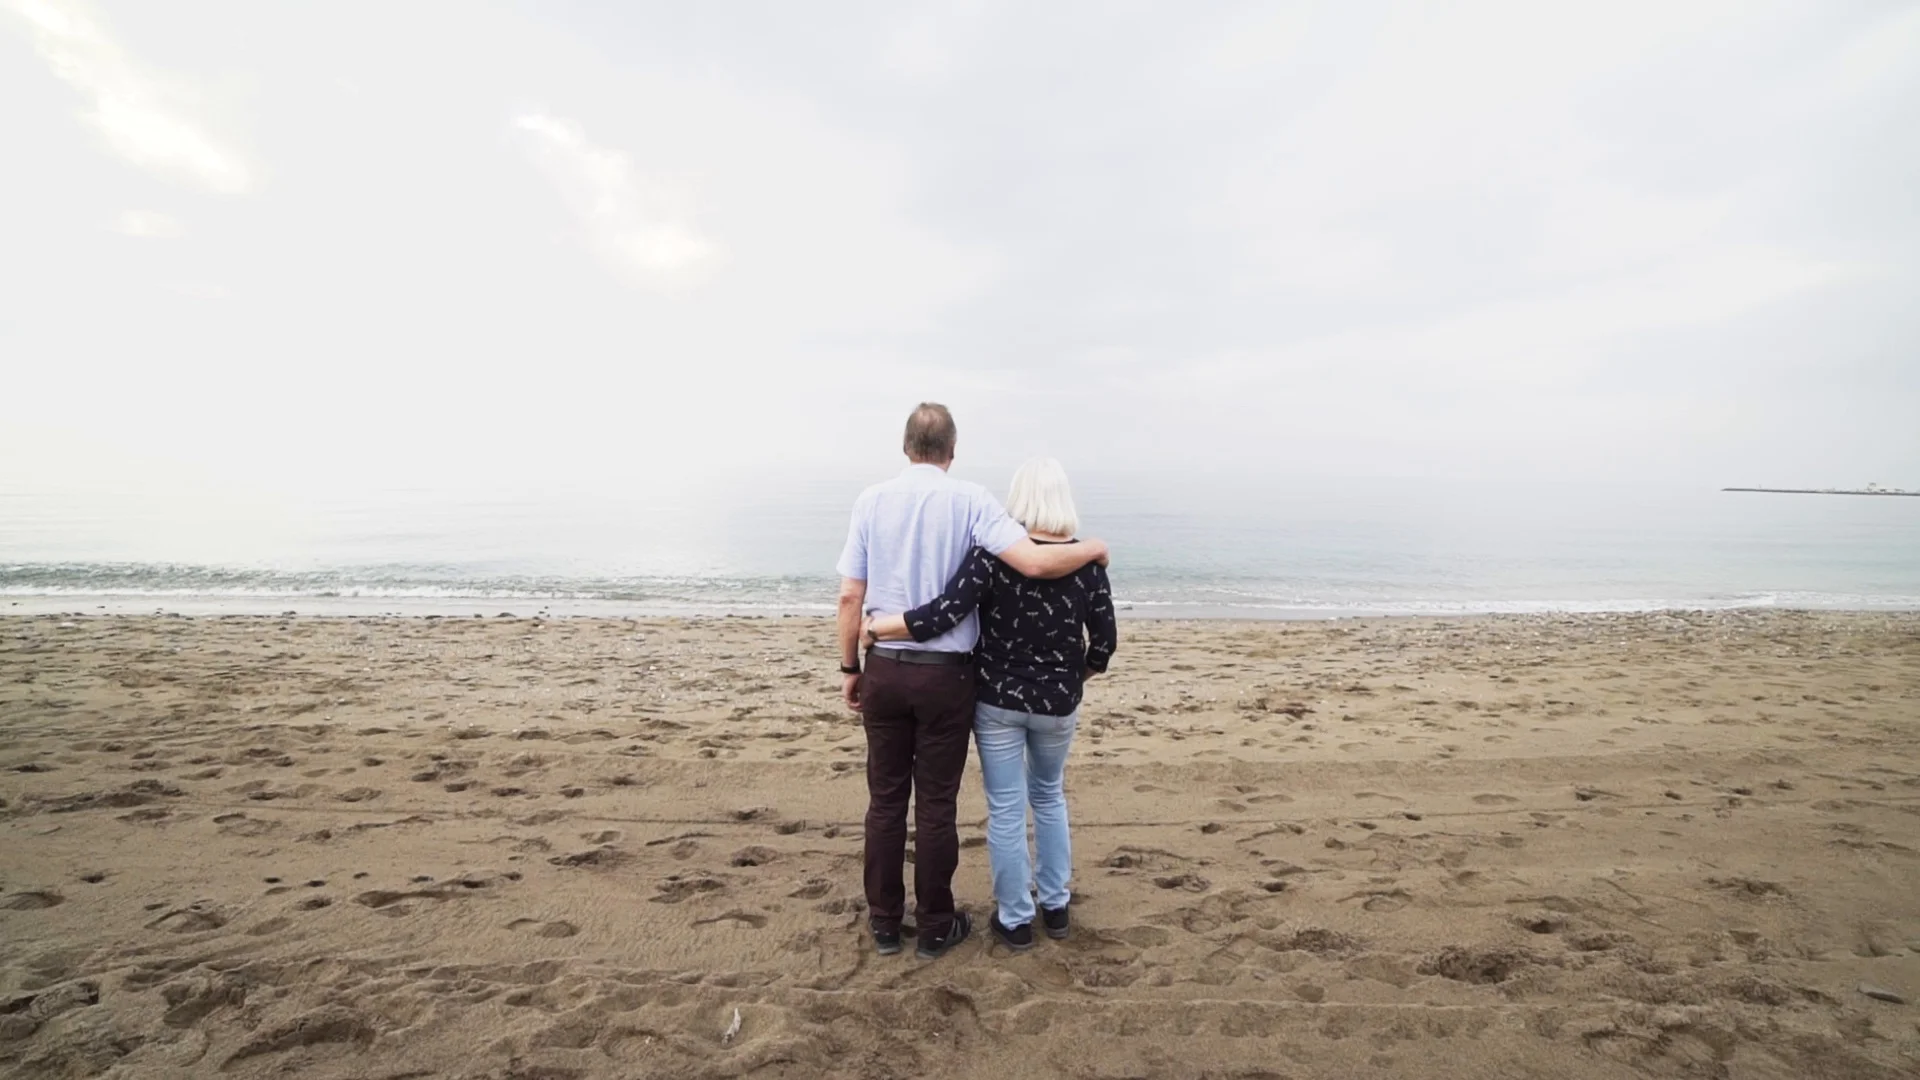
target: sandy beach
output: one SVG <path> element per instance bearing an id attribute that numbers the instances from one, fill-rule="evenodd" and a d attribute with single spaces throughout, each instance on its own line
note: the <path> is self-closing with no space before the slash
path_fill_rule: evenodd
<path id="1" fill-rule="evenodd" d="M 935 963 L 871 953 L 859 886 L 864 746 L 858 722 L 838 705 L 830 623 L 814 618 L 708 620 L 12 616 L 0 624 L 0 1073 L 11 1076 L 414 1078 L 763 1077 L 1908 1077 L 1920 1075 L 1920 615 L 1736 612 L 1259 624 L 1126 622 L 1113 674 L 1091 686 L 1068 777 L 1076 840 L 1076 934 L 1017 957 L 978 941 Z M 983 805 L 972 767 L 962 794 L 961 903 L 988 911 Z"/>

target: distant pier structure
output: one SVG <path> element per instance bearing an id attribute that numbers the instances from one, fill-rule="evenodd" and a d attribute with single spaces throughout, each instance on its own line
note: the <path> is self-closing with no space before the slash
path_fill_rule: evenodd
<path id="1" fill-rule="evenodd" d="M 1850 489 L 1829 488 L 1817 489 L 1756 487 L 1728 487 L 1721 490 L 1729 492 L 1779 493 L 1804 494 L 1888 496 L 1920 497 L 1920 491 L 1884 487 L 1875 483 L 1869 483 L 1864 488 Z"/>

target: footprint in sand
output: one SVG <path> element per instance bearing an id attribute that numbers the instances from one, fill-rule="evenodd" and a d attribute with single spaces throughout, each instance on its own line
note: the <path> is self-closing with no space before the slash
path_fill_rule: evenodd
<path id="1" fill-rule="evenodd" d="M 176 933 L 193 933 L 209 931 L 224 927 L 229 920 L 228 914 L 210 901 L 201 900 L 187 907 L 170 911 L 147 924 L 147 929 L 162 929 Z"/>
<path id="2" fill-rule="evenodd" d="M 1706 880 L 1710 887 L 1731 893 L 1742 898 L 1751 899 L 1770 897 L 1784 897 L 1789 895 L 1788 890 L 1776 882 L 1745 877 L 1720 878 L 1711 877 Z"/>
<path id="3" fill-rule="evenodd" d="M 1365 897 L 1361 905 L 1364 910 L 1371 912 L 1388 912 L 1397 911 L 1407 906 L 1411 901 L 1411 894 L 1404 889 L 1395 888 L 1357 895 L 1351 899 L 1361 896 Z"/>
<path id="4" fill-rule="evenodd" d="M 1210 882 L 1205 877 L 1191 873 L 1158 876 L 1153 879 L 1154 886 L 1162 889 L 1173 890 L 1177 889 L 1195 893 L 1206 891 L 1210 886 Z"/>
<path id="5" fill-rule="evenodd" d="M 259 836 L 281 827 L 279 822 L 259 819 L 253 819 L 244 814 L 236 812 L 217 816 L 212 819 L 222 834 L 248 837 Z"/>
<path id="6" fill-rule="evenodd" d="M 726 923 L 735 923 L 755 929 L 763 928 L 769 922 L 765 915 L 738 910 L 730 910 L 714 916 L 696 919 L 692 925 L 699 926 Z"/>
<path id="7" fill-rule="evenodd" d="M 65 902 L 65 897 L 57 892 L 42 890 L 15 892 L 0 902 L 0 909 L 17 911 L 40 910 L 57 906 Z"/>
<path id="8" fill-rule="evenodd" d="M 547 921 L 527 918 L 513 920 L 507 924 L 507 929 L 543 938 L 555 939 L 575 936 L 580 930 L 574 923 L 562 920 Z"/>
<path id="9" fill-rule="evenodd" d="M 626 860 L 627 854 L 614 846 L 604 845 L 583 851 L 548 858 L 551 865 L 566 867 L 610 867 Z"/>
<path id="10" fill-rule="evenodd" d="M 1520 802 L 1518 798 L 1504 794 L 1484 793 L 1471 797 L 1474 803 L 1485 806 L 1514 804 Z"/>
<path id="11" fill-rule="evenodd" d="M 676 876 L 668 879 L 661 883 L 659 892 L 651 898 L 652 902 L 667 904 L 677 904 L 699 893 L 716 891 L 724 888 L 724 884 L 719 880 L 703 877 L 683 878 Z"/>
<path id="12" fill-rule="evenodd" d="M 286 1024 L 256 1036 L 236 1050 L 220 1067 L 223 1072 L 249 1058 L 315 1046 L 334 1044 L 355 1044 L 363 1047 L 372 1043 L 377 1034 L 374 1027 L 357 1014 L 341 1006 L 329 1005 L 308 1013 L 296 1016 Z"/>

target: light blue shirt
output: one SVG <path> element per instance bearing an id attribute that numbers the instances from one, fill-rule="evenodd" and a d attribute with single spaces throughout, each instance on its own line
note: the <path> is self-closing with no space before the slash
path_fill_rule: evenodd
<path id="1" fill-rule="evenodd" d="M 940 595 L 976 544 L 997 556 L 1028 536 L 1024 528 L 1012 519 L 997 500 L 980 485 L 954 479 L 936 465 L 914 463 L 895 478 L 865 489 L 854 505 L 848 538 L 837 568 L 841 577 L 866 581 L 866 612 L 901 613 L 931 601 Z M 978 617 L 970 615 L 951 630 L 922 644 L 909 641 L 888 642 L 888 647 L 970 652 L 978 640 Z"/>

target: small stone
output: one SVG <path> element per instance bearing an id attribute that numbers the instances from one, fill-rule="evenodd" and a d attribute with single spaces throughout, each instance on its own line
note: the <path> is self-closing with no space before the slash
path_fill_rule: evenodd
<path id="1" fill-rule="evenodd" d="M 1907 1001 L 1902 995 L 1894 991 L 1868 983 L 1862 982 L 1856 988 L 1858 992 L 1873 999 L 1903 1006 Z"/>

